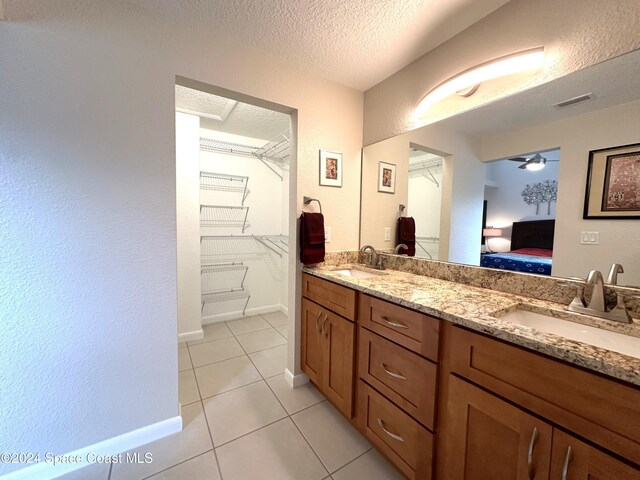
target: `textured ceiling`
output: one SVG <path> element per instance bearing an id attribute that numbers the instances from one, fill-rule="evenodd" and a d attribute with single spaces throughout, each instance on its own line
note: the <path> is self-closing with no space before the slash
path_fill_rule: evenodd
<path id="1" fill-rule="evenodd" d="M 252 105 L 238 102 L 222 97 L 181 86 L 176 85 L 176 109 L 187 113 L 198 114 L 201 118 L 201 126 L 207 129 L 266 140 L 272 140 L 290 128 L 290 119 L 288 115 Z"/>
<path id="2" fill-rule="evenodd" d="M 632 52 L 584 69 L 520 93 L 444 120 L 440 124 L 479 137 L 492 136 L 514 131 L 613 106 L 638 99 L 640 90 L 640 49 Z M 591 100 L 558 109 L 554 104 L 588 93 L 594 94 Z"/>
<path id="3" fill-rule="evenodd" d="M 132 4 L 206 32 L 210 41 L 222 42 L 229 45 L 231 55 L 234 47 L 250 49 L 259 53 L 362 91 L 373 86 L 506 3 L 509 0 L 128 0 Z"/>

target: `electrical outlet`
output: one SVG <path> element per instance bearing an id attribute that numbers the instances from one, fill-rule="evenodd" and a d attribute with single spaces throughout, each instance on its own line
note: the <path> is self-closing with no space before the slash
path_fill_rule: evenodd
<path id="1" fill-rule="evenodd" d="M 331 241 L 331 227 L 325 226 L 325 243 L 330 243 Z"/>
<path id="2" fill-rule="evenodd" d="M 385 227 L 384 230 L 384 241 L 390 241 L 391 239 L 391 231 L 390 227 Z"/>
<path id="3" fill-rule="evenodd" d="M 591 245 L 595 245 L 599 244 L 599 232 L 591 231 L 582 231 L 580 237 L 580 243 L 582 244 Z"/>

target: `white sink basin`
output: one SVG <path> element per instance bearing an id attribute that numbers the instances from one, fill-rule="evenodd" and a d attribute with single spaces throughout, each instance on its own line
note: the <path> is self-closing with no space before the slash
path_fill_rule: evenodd
<path id="1" fill-rule="evenodd" d="M 595 327 L 584 325 L 570 321 L 524 310 L 516 310 L 499 317 L 501 319 L 563 337 L 610 350 L 640 359 L 640 338 L 610 331 Z"/>
<path id="2" fill-rule="evenodd" d="M 380 275 L 360 270 L 354 269 L 342 269 L 340 270 L 334 270 L 334 273 L 354 278 L 363 278 L 361 279 L 376 277 Z"/>

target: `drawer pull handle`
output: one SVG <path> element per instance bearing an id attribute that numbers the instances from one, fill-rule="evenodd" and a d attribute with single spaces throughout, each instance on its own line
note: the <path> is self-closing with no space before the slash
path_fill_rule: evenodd
<path id="1" fill-rule="evenodd" d="M 389 320 L 389 318 L 388 317 L 383 315 L 382 317 L 381 315 L 382 320 L 383 320 L 388 324 L 394 327 L 406 329 L 410 329 L 409 328 L 407 325 Z"/>
<path id="2" fill-rule="evenodd" d="M 325 317 L 321 327 L 322 332 L 324 332 L 325 339 L 327 336 L 328 338 L 328 330 L 325 329 L 325 325 L 328 319 L 328 314 L 325 314 Z"/>
<path id="3" fill-rule="evenodd" d="M 320 317 L 321 319 L 322 312 L 323 311 L 319 310 L 316 317 L 316 325 L 317 331 L 321 333 L 321 329 L 319 325 Z"/>
<path id="4" fill-rule="evenodd" d="M 534 427 L 531 438 L 529 443 L 527 459 L 528 473 L 529 480 L 533 480 L 535 477 L 535 468 L 533 464 L 533 453 L 536 441 L 537 441 L 539 434 L 537 427 Z"/>
<path id="5" fill-rule="evenodd" d="M 569 463 L 571 462 L 573 455 L 573 451 L 571 446 L 568 446 L 563 465 L 562 470 L 562 480 L 567 480 L 568 471 L 569 467 Z"/>
<path id="6" fill-rule="evenodd" d="M 400 379 L 402 380 L 406 380 L 408 379 L 404 376 L 400 374 L 392 372 L 387 369 L 385 364 L 381 362 L 380 365 L 380 366 L 385 372 L 385 373 L 394 378 Z"/>
<path id="7" fill-rule="evenodd" d="M 400 436 L 391 432 L 386 429 L 383 422 L 381 418 L 377 418 L 377 422 L 380 427 L 387 435 L 396 440 L 401 442 L 405 442 L 404 441 L 403 437 Z"/>

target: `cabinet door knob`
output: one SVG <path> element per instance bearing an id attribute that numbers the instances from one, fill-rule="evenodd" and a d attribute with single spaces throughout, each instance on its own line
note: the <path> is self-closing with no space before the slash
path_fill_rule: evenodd
<path id="1" fill-rule="evenodd" d="M 391 321 L 387 316 L 383 315 L 380 317 L 388 324 L 394 327 L 406 329 L 410 328 L 406 325 L 398 322 Z"/>
<path id="2" fill-rule="evenodd" d="M 325 338 L 328 337 L 328 330 L 325 329 L 325 325 L 328 319 L 328 314 L 325 314 L 325 317 L 321 327 L 321 331 L 325 333 L 324 334 Z"/>
<path id="3" fill-rule="evenodd" d="M 383 422 L 381 418 L 377 418 L 377 422 L 380 427 L 387 435 L 396 440 L 404 443 L 404 438 L 399 435 L 395 434 L 391 432 L 386 429 Z"/>
<path id="4" fill-rule="evenodd" d="M 533 453 L 536 441 L 537 441 L 539 434 L 537 427 L 534 427 L 531 438 L 529 443 L 527 459 L 528 473 L 529 480 L 533 480 L 535 477 L 535 468 L 533 464 Z"/>
<path id="5" fill-rule="evenodd" d="M 385 373 L 394 378 L 400 379 L 402 380 L 406 380 L 408 379 L 404 376 L 400 374 L 389 371 L 384 363 L 380 362 L 379 366 L 383 369 Z"/>
<path id="6" fill-rule="evenodd" d="M 573 455 L 573 451 L 571 446 L 568 446 L 567 449 L 562 469 L 562 480 L 567 480 L 568 471 L 569 467 L 569 463 L 571 462 Z"/>

